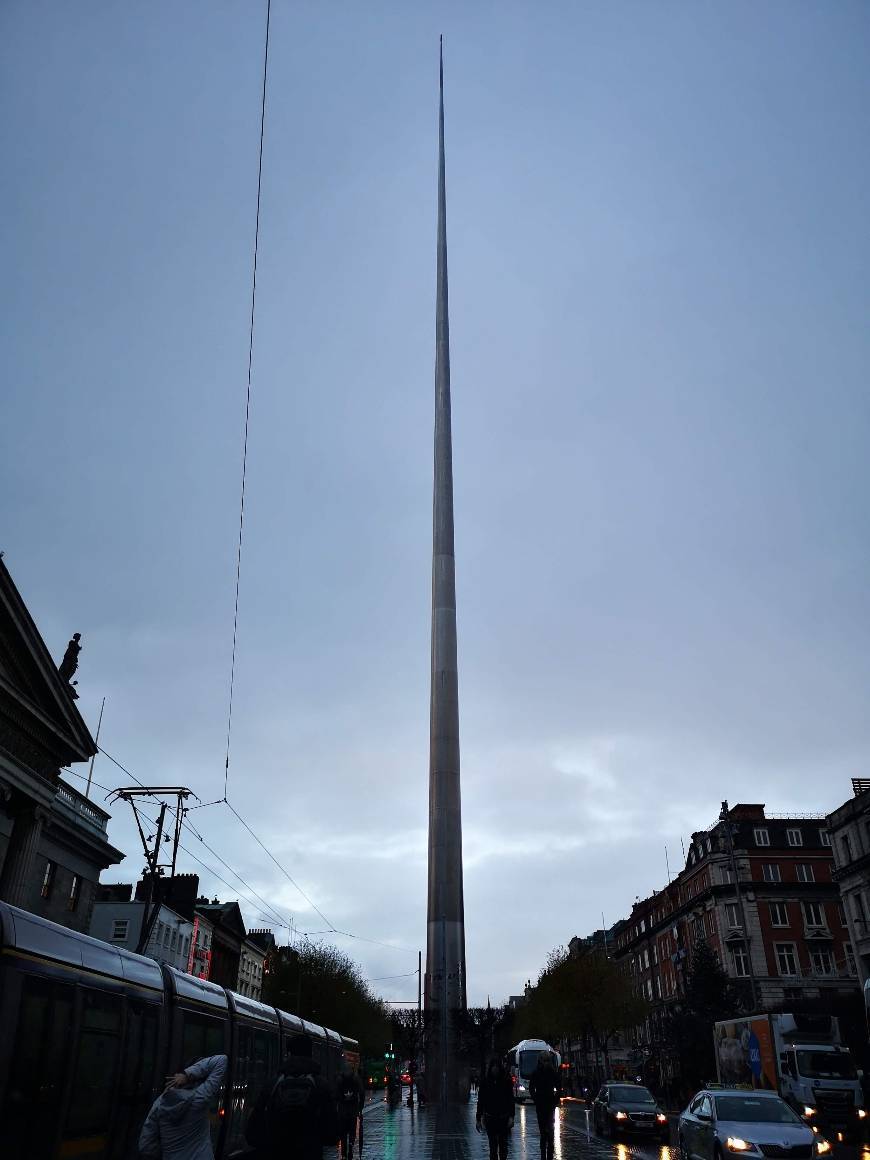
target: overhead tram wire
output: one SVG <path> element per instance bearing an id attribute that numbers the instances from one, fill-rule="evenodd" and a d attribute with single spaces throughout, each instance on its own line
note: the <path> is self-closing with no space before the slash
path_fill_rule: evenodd
<path id="1" fill-rule="evenodd" d="M 260 130 L 257 191 L 250 320 L 246 399 L 238 537 L 230 680 L 227 725 L 224 790 L 223 801 L 227 801 L 228 776 L 231 736 L 239 602 L 246 480 L 246 469 L 250 413 L 256 297 L 257 269 L 262 179 L 262 168 L 268 64 L 271 0 L 267 0 L 267 4 Z"/>
<path id="2" fill-rule="evenodd" d="M 229 882 L 210 866 L 180 842 L 179 847 L 210 874 L 230 890 L 239 894 L 261 918 L 282 928 L 292 930 L 292 923 L 261 895 L 202 838 L 193 827 L 188 827 L 183 823 L 190 831 L 223 866 L 271 913 L 265 913 L 257 908 L 250 898 L 241 892 L 238 887 Z M 65 766 L 64 772 L 85 781 L 85 776 Z M 93 780 L 92 785 L 108 794 L 113 791 Z M 142 815 L 153 827 L 157 825 L 156 820 L 142 811 Z"/>
<path id="3" fill-rule="evenodd" d="M 247 822 L 226 798 L 221 801 L 203 804 L 224 804 L 292 885 L 326 925 L 326 930 L 313 932 L 299 931 L 300 936 L 311 937 L 330 934 L 386 948 L 391 950 L 417 954 L 416 949 L 363 936 L 337 928 L 313 901 L 262 841 Z M 204 840 L 186 816 L 181 825 L 195 836 L 234 876 L 244 883 L 244 879 L 217 854 Z M 144 783 L 119 761 L 100 747 L 100 751 L 114 764 L 140 786 L 144 787 Z M 190 856 L 204 865 L 198 858 L 185 848 L 181 846 Z M 285 920 L 278 924 L 284 928 L 288 925 Z M 231 889 L 237 889 L 224 881 L 214 874 Z M 256 894 L 252 887 L 245 883 L 248 889 Z M 150 822 L 156 826 L 154 819 L 148 818 Z M 269 905 L 261 898 L 264 905 Z M 105 790 L 105 786 L 97 786 Z"/>

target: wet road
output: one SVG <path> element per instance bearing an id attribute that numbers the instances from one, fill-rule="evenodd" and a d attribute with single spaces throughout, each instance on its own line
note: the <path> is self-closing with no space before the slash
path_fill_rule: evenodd
<path id="1" fill-rule="evenodd" d="M 475 1132 L 475 1096 L 469 1104 L 440 1117 L 431 1107 L 408 1108 L 405 1102 L 391 1109 L 378 1094 L 367 1103 L 364 1115 L 364 1136 L 362 1160 L 488 1160 L 487 1136 Z M 593 1133 L 585 1105 L 581 1101 L 564 1100 L 558 1114 L 555 1138 L 555 1160 L 679 1160 L 678 1148 L 635 1137 L 613 1142 Z M 540 1160 L 540 1142 L 534 1106 L 529 1105 L 517 1106 L 515 1124 L 509 1146 L 509 1160 Z M 870 1148 L 836 1145 L 832 1160 L 870 1160 Z M 676 1120 L 675 1116 L 671 1125 L 672 1146 L 676 1141 Z"/>

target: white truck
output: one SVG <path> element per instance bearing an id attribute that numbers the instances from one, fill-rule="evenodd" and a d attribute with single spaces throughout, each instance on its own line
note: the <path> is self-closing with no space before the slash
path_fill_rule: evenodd
<path id="1" fill-rule="evenodd" d="M 863 1128 L 867 1117 L 861 1083 L 848 1048 L 842 1045 L 838 1019 L 829 1015 L 777 1013 L 747 1016 L 714 1024 L 714 1040 L 718 1081 L 727 1086 L 744 1085 L 776 1091 L 809 1123 L 852 1132 Z"/>

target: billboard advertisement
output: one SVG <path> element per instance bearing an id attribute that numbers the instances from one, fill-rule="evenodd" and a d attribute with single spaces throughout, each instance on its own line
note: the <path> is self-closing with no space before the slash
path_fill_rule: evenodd
<path id="1" fill-rule="evenodd" d="M 768 1018 L 762 1016 L 717 1023 L 714 1029 L 715 1044 L 720 1082 L 727 1085 L 744 1084 L 759 1089 L 778 1091 L 778 1083 L 775 1050 Z"/>

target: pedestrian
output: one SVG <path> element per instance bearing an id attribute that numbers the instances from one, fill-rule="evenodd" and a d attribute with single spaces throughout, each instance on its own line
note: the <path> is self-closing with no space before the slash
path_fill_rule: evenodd
<path id="1" fill-rule="evenodd" d="M 138 1144 L 140 1156 L 147 1160 L 214 1160 L 209 1123 L 210 1105 L 220 1091 L 227 1071 L 227 1055 L 216 1055 L 199 1059 L 176 1074 L 168 1077 L 165 1089 L 152 1106 L 141 1130 Z"/>
<path id="2" fill-rule="evenodd" d="M 479 1086 L 476 1117 L 476 1128 L 480 1132 L 482 1123 L 488 1137 L 490 1154 L 490 1160 L 506 1160 L 509 1136 L 514 1123 L 514 1097 L 511 1079 L 502 1061 L 494 1057 L 489 1063 L 483 1080 Z"/>
<path id="3" fill-rule="evenodd" d="M 362 1113 L 365 1097 L 364 1090 L 358 1076 L 348 1061 L 344 1060 L 336 1084 L 336 1103 L 339 1125 L 339 1147 L 342 1160 L 352 1160 L 358 1121 Z"/>
<path id="4" fill-rule="evenodd" d="M 323 1146 L 339 1143 L 338 1119 L 333 1091 L 322 1077 L 319 1063 L 312 1058 L 311 1041 L 305 1036 L 293 1036 L 289 1044 L 291 1054 L 284 1059 L 277 1080 L 261 1093 L 246 1127 L 246 1138 L 263 1160 L 321 1160 Z"/>
<path id="5" fill-rule="evenodd" d="M 556 1109 L 559 1105 L 561 1096 L 558 1074 L 549 1053 L 541 1052 L 538 1057 L 538 1064 L 530 1079 L 529 1090 L 535 1105 L 540 1137 L 541 1160 L 552 1160 L 554 1148 L 554 1121 Z"/>

